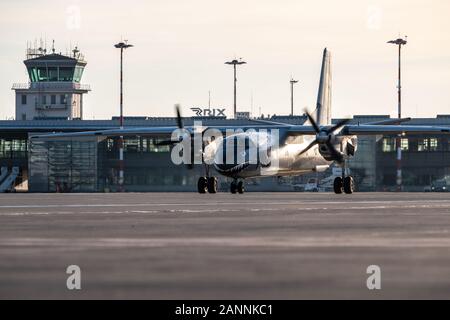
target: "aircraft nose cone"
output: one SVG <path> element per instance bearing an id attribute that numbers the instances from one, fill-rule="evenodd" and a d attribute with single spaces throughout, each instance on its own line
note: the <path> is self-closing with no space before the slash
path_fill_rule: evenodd
<path id="1" fill-rule="evenodd" d="M 245 169 L 249 166 L 249 153 L 250 153 L 248 145 L 246 145 L 244 150 L 238 148 L 236 143 L 231 143 L 225 139 L 224 144 L 223 142 L 214 159 L 214 165 L 217 170 L 218 171 L 223 174 L 235 174 Z"/>

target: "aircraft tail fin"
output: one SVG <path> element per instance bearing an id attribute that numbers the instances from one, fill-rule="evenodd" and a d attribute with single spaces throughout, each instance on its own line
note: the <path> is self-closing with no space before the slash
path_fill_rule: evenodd
<path id="1" fill-rule="evenodd" d="M 326 47 L 323 53 L 323 58 L 322 63 L 320 80 L 317 101 L 315 113 L 316 117 L 316 121 L 319 126 L 327 125 L 331 124 L 331 103 L 332 83 L 331 60 L 331 54 Z"/>

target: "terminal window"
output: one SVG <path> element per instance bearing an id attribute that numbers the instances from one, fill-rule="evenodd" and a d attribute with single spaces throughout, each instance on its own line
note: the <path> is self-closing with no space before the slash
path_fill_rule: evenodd
<path id="1" fill-rule="evenodd" d="M 51 104 L 56 104 L 56 95 L 51 95 Z"/>
<path id="2" fill-rule="evenodd" d="M 395 151 L 395 138 L 384 138 L 383 140 L 382 151 L 385 152 L 391 152 Z"/>
<path id="3" fill-rule="evenodd" d="M 436 138 L 430 138 L 429 143 L 429 150 L 432 151 L 437 151 L 438 149 L 438 139 Z"/>
<path id="4" fill-rule="evenodd" d="M 425 139 L 419 139 L 418 144 L 418 150 L 419 152 L 428 151 L 429 147 L 429 141 L 426 137 Z"/>
<path id="5" fill-rule="evenodd" d="M 401 141 L 401 150 L 404 151 L 408 151 L 409 149 L 409 140 L 406 138 L 402 138 Z"/>
<path id="6" fill-rule="evenodd" d="M 26 105 L 27 103 L 27 96 L 25 95 L 21 95 L 21 103 L 22 105 Z"/>

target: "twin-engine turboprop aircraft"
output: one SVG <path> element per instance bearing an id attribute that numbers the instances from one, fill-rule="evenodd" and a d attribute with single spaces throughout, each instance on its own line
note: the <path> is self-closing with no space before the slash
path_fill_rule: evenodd
<path id="1" fill-rule="evenodd" d="M 450 134 L 450 128 L 433 126 L 417 126 L 397 125 L 404 119 L 396 119 L 361 125 L 349 125 L 347 119 L 331 125 L 331 56 L 329 51 L 324 49 L 316 109 L 313 116 L 306 112 L 309 125 L 293 125 L 263 120 L 255 120 L 255 126 L 249 127 L 228 126 L 224 127 L 205 127 L 201 126 L 183 127 L 180 111 L 177 106 L 177 126 L 169 127 L 131 128 L 69 133 L 58 133 L 35 136 L 30 138 L 42 137 L 60 139 L 82 136 L 116 137 L 121 136 L 151 136 L 172 135 L 172 139 L 160 143 L 172 146 L 172 160 L 177 164 L 185 164 L 192 166 L 192 161 L 205 167 L 205 175 L 198 178 L 197 189 L 199 193 L 217 193 L 217 179 L 212 173 L 211 166 L 219 174 L 232 179 L 230 186 L 230 193 L 244 193 L 244 179 L 252 177 L 283 176 L 292 176 L 326 170 L 333 162 L 343 168 L 341 177 L 336 177 L 334 181 L 334 192 L 338 194 L 344 193 L 351 194 L 354 190 L 354 180 L 347 172 L 346 168 L 348 159 L 356 154 L 357 148 L 357 135 L 440 134 Z"/>

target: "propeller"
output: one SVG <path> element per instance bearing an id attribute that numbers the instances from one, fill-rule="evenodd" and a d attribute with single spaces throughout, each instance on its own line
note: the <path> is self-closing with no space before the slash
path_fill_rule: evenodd
<path id="1" fill-rule="evenodd" d="M 344 159 L 342 154 L 336 150 L 334 146 L 331 142 L 334 136 L 334 132 L 339 129 L 351 120 L 349 119 L 344 119 L 340 121 L 331 127 L 329 128 L 320 128 L 317 124 L 312 116 L 305 110 L 307 117 L 310 122 L 316 133 L 316 139 L 309 144 L 305 149 L 301 151 L 298 155 L 301 155 L 305 153 L 310 149 L 317 144 L 321 145 L 325 145 L 329 151 L 332 157 L 332 159 L 340 163 L 342 163 Z"/>
<path id="2" fill-rule="evenodd" d="M 177 126 L 179 129 L 183 129 L 184 127 L 183 123 L 179 104 L 175 104 L 176 120 Z M 165 146 L 167 145 L 172 146 L 182 141 L 182 137 L 179 137 L 179 141 L 175 140 L 176 141 L 170 140 L 163 140 L 155 144 L 158 146 Z M 193 169 L 194 166 L 193 163 L 186 164 L 187 169 Z M 191 154 L 191 159 L 193 158 L 193 154 Z M 193 150 L 191 150 L 191 153 L 193 153 Z"/>
<path id="3" fill-rule="evenodd" d="M 180 107 L 179 104 L 177 104 L 175 105 L 175 109 L 177 120 L 176 118 L 177 126 L 179 129 L 183 129 L 184 127 L 181 115 Z M 168 145 L 171 146 L 179 142 L 180 141 L 165 140 L 163 140 L 155 144 L 158 146 L 164 146 Z"/>

